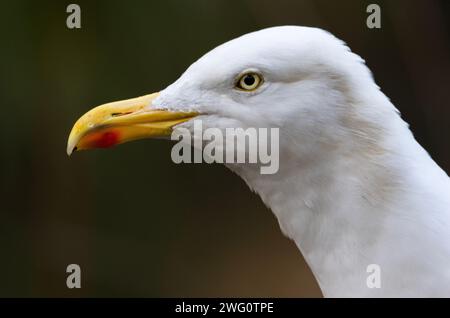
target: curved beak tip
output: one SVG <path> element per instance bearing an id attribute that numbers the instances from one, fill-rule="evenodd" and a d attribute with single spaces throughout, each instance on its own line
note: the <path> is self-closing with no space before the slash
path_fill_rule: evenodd
<path id="1" fill-rule="evenodd" d="M 68 146 L 66 150 L 68 156 L 70 157 L 72 153 L 76 150 L 76 147 L 74 148 Z"/>

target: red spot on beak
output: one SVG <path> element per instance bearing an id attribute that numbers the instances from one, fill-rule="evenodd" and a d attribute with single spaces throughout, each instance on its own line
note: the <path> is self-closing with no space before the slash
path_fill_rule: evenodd
<path id="1" fill-rule="evenodd" d="M 115 145 L 119 142 L 119 133 L 116 131 L 106 131 L 99 134 L 94 142 L 96 148 L 106 148 L 111 147 Z"/>
<path id="2" fill-rule="evenodd" d="M 114 129 L 108 129 L 106 130 L 95 131 L 84 136 L 81 140 L 79 144 L 81 149 L 102 148 L 106 148 L 111 147 L 119 143 L 120 143 L 121 131 Z"/>

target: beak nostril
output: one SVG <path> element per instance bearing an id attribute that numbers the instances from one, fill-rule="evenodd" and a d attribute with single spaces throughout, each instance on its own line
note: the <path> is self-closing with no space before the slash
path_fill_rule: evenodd
<path id="1" fill-rule="evenodd" d="M 131 112 L 114 112 L 116 113 L 111 113 L 112 118 L 113 117 L 117 117 L 127 115 L 133 113 Z"/>

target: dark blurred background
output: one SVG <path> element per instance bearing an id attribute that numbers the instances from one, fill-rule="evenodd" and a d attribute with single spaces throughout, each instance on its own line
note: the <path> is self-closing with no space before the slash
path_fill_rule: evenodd
<path id="1" fill-rule="evenodd" d="M 148 140 L 122 145 L 114 149 L 76 153 L 69 160 L 65 151 L 68 134 L 75 120 L 93 106 L 110 101 L 137 96 L 163 89 L 173 81 L 196 59 L 219 44 L 248 32 L 271 26 L 291 24 L 321 27 L 330 31 L 348 43 L 352 50 L 364 58 L 384 92 L 400 110 L 419 141 L 445 171 L 450 172 L 450 151 L 448 145 L 450 130 L 450 99 L 449 0 L 402 1 L 255 0 L 233 1 L 218 0 L 184 1 L 75 1 L 81 6 L 82 29 L 72 31 L 66 27 L 66 8 L 70 1 L 2 1 L 0 25 L 1 44 L 0 123 L 0 296 L 114 296 L 136 297 L 159 296 L 321 296 L 320 290 L 293 242 L 283 236 L 273 215 L 236 175 L 219 165 L 175 165 L 170 158 L 171 143 L 164 141 Z M 66 266 L 72 263 L 80 264 L 82 272 L 82 289 L 72 291 L 66 287 Z M 374 2 L 381 6 L 382 29 L 368 29 L 366 7 Z"/>

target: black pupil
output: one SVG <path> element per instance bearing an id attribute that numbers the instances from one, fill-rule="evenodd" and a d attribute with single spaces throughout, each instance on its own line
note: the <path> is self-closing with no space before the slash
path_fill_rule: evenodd
<path id="1" fill-rule="evenodd" d="M 252 75 L 246 75 L 244 79 L 244 83 L 248 86 L 252 86 L 255 82 L 255 77 Z"/>

